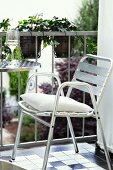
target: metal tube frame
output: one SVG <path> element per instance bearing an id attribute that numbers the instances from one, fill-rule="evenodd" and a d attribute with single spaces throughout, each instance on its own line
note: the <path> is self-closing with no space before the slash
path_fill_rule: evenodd
<path id="1" fill-rule="evenodd" d="M 94 110 L 96 117 L 97 122 L 99 126 L 100 130 L 103 143 L 105 154 L 108 167 L 109 170 L 112 170 L 113 167 L 112 166 L 111 160 L 109 154 L 106 143 L 103 130 L 99 114 L 98 110 L 98 106 L 97 106 L 94 94 L 93 94 L 91 86 L 87 83 L 81 82 L 66 82 L 62 83 L 59 87 L 55 98 L 55 101 L 53 111 L 51 119 L 51 123 L 49 133 L 47 144 L 44 157 L 43 165 L 42 170 L 46 170 L 49 154 L 50 146 L 52 138 L 53 131 L 55 122 L 55 115 L 57 111 L 58 104 L 60 95 L 62 90 L 63 90 L 64 87 L 69 86 L 73 88 L 76 88 L 76 86 L 83 86 L 87 88 L 88 88 L 90 96 L 91 96 L 91 98 Z M 72 137 L 73 139 L 73 136 Z M 74 142 L 74 139 L 73 140 Z"/>
<path id="2" fill-rule="evenodd" d="M 65 35 L 69 37 L 68 42 L 69 40 L 69 50 L 70 48 L 70 36 L 76 36 L 74 37 L 79 36 L 85 36 L 83 37 L 90 36 L 97 36 L 97 32 L 95 31 L 77 31 L 73 32 L 67 31 L 65 33 L 61 32 L 50 32 L 52 33 L 48 32 L 42 32 L 44 33 L 40 32 L 34 32 L 33 31 L 32 36 L 36 36 L 36 61 L 38 60 L 37 51 L 37 37 L 40 36 L 65 36 Z M 32 35 L 28 32 L 22 32 L 21 31 L 20 36 L 27 36 Z M 3 141 L 2 143 L 3 139 L 2 126 L 1 124 L 1 135 L 0 133 L 1 139 L 1 147 L 3 147 Z M 35 136 L 35 141 L 37 141 L 37 134 L 36 136 L 37 132 L 36 130 L 37 128 L 37 124 L 35 127 L 35 134 L 36 138 Z M 6 35 L 6 33 L 4 32 L 0 32 L 0 37 L 2 37 Z M 68 79 L 69 81 L 70 70 L 70 66 L 68 65 L 69 72 L 68 75 Z M 70 49 L 68 52 L 68 58 L 70 61 Z M 2 121 L 2 104 L 1 106 L 1 113 L 0 117 Z M 69 137 L 69 130 L 67 130 L 67 137 Z M 2 93 L 1 95 L 1 101 L 2 99 Z M 18 92 L 18 96 L 20 96 L 20 95 Z M 85 41 L 84 39 L 84 43 L 86 43 Z M 2 77 L 2 73 L 0 73 L 1 75 Z M 20 97 L 17 99 L 19 100 Z M 84 48 L 85 50 L 85 47 Z M 37 70 L 36 71 L 37 73 Z M 2 122 L 1 123 L 2 125 Z"/>

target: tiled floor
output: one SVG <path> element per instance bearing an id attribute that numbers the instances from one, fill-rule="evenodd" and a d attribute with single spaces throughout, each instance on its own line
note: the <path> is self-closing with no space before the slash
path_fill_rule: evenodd
<path id="1" fill-rule="evenodd" d="M 51 149 L 49 157 L 49 161 L 47 170 L 105 170 L 103 169 L 107 170 L 107 166 L 105 158 L 103 154 L 104 153 L 96 153 L 95 155 L 95 148 L 93 145 L 85 143 L 79 143 L 78 145 L 79 149 L 79 153 L 75 154 L 74 151 L 73 146 L 72 144 L 62 145 L 52 146 Z M 18 150 L 16 160 L 11 164 L 14 164 L 27 170 L 41 170 L 42 166 L 43 159 L 45 148 L 46 147 L 41 147 L 37 148 L 34 148 Z M 1 155 L 1 159 L 3 159 L 8 161 L 10 158 L 12 152 L 11 150 L 9 151 L 5 151 L 0 153 Z"/>

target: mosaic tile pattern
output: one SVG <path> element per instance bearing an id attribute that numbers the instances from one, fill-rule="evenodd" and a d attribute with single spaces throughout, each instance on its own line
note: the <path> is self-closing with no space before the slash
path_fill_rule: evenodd
<path id="1" fill-rule="evenodd" d="M 78 145 L 79 149 L 79 153 L 74 153 L 73 145 L 72 144 L 62 145 L 52 146 L 51 149 L 49 157 L 49 161 L 48 163 L 47 170 L 107 170 L 107 166 L 105 158 L 103 156 L 99 157 L 99 156 L 95 154 L 95 147 L 86 143 L 79 143 Z M 18 150 L 17 156 L 15 162 L 14 160 L 13 164 L 23 168 L 23 169 L 30 170 L 41 170 L 42 168 L 43 159 L 45 148 L 46 147 L 42 147 L 38 148 L 34 148 L 30 149 Z M 11 155 L 11 152 L 13 151 L 4 151 L 6 152 L 1 152 L 1 159 L 9 160 Z"/>

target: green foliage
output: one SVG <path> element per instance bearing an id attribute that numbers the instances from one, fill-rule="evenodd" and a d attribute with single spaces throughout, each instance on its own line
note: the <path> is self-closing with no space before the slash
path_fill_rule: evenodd
<path id="1" fill-rule="evenodd" d="M 35 141 L 35 136 L 34 136 L 34 133 L 31 131 L 31 128 L 29 129 L 29 131 L 26 130 L 26 129 L 23 131 L 23 133 L 21 134 L 20 140 L 21 142 L 29 142 L 29 141 Z M 31 132 L 30 131 L 31 131 Z"/>
<path id="2" fill-rule="evenodd" d="M 69 31 L 74 31 L 76 30 L 76 26 L 66 18 L 63 18 L 59 19 L 59 18 L 54 16 L 52 19 L 43 19 L 38 16 L 39 17 L 35 16 L 29 16 L 28 19 L 24 19 L 24 20 L 18 22 L 18 26 L 16 27 L 20 30 L 18 31 L 38 31 L 42 32 L 47 31 L 58 31 L 62 32 Z M 50 36 L 45 36 L 43 37 L 42 38 L 43 42 L 43 46 L 44 48 L 48 45 L 53 45 L 57 46 L 59 43 L 55 40 L 56 39 Z"/>
<path id="3" fill-rule="evenodd" d="M 43 19 L 35 16 L 29 16 L 28 19 L 23 19 L 25 20 L 18 21 L 18 26 L 16 27 L 20 30 L 18 31 L 25 31 L 23 30 L 30 31 L 44 31 L 44 28 Z"/>
<path id="4" fill-rule="evenodd" d="M 34 141 L 35 139 L 35 128 L 34 127 L 35 123 L 34 119 L 29 116 L 25 115 L 24 115 L 23 119 L 23 123 L 21 137 L 21 142 L 25 142 Z M 38 141 L 40 139 L 39 135 L 38 137 Z"/>
<path id="5" fill-rule="evenodd" d="M 76 27 L 77 25 L 77 30 L 82 31 L 97 31 L 98 27 L 98 14 L 99 0 L 85 0 L 85 1 L 83 0 L 82 7 L 81 7 L 79 12 L 79 16 L 75 21 Z"/>
<path id="6" fill-rule="evenodd" d="M 10 20 L 8 17 L 7 19 L 3 19 L 0 23 L 0 31 L 7 31 L 9 29 L 10 25 Z M 5 43 L 6 37 L 4 37 L 6 36 L 2 37 L 2 48 L 3 46 L 2 53 L 3 51 L 2 56 L 2 58 L 5 58 L 6 56 L 7 50 L 7 46 L 6 48 Z"/>
<path id="7" fill-rule="evenodd" d="M 24 19 L 24 20 L 18 22 L 18 24 L 17 28 L 21 31 L 27 30 L 30 31 L 42 31 L 40 32 L 47 31 L 60 31 L 62 32 L 67 31 L 76 30 L 76 28 L 73 23 L 72 23 L 66 18 L 59 19 L 58 17 L 54 17 L 51 19 L 43 19 L 39 17 L 35 16 L 29 16 L 28 19 Z"/>
<path id="8" fill-rule="evenodd" d="M 29 126 L 34 125 L 35 122 L 34 119 L 29 116 L 25 115 L 24 114 L 23 121 L 23 125 L 25 126 Z"/>
<path id="9" fill-rule="evenodd" d="M 99 0 L 85 0 L 85 1 L 83 0 L 82 7 L 80 9 L 78 18 L 75 21 L 75 23 L 77 27 L 78 32 L 79 31 L 97 31 L 98 27 L 98 14 Z M 87 40 L 87 44 L 86 53 L 90 53 L 95 54 L 97 53 L 97 38 L 95 37 L 87 37 L 86 42 Z M 77 37 L 75 41 L 75 46 L 77 50 L 76 53 L 79 55 L 83 55 L 84 51 L 83 52 L 84 48 L 84 37 Z"/>
<path id="10" fill-rule="evenodd" d="M 0 23 L 0 30 L 5 31 L 7 31 L 10 25 L 10 19 L 8 17 L 7 19 L 3 19 Z"/>
<path id="11" fill-rule="evenodd" d="M 18 94 L 18 73 L 16 72 L 11 72 L 10 74 L 9 72 L 10 80 L 10 94 L 12 95 L 16 95 L 17 98 Z M 26 87 L 28 76 L 28 71 L 24 72 L 20 72 L 20 94 L 26 93 L 25 92 Z"/>
<path id="12" fill-rule="evenodd" d="M 20 47 L 16 47 L 14 50 L 14 59 L 18 60 L 22 60 L 23 58 L 22 52 Z M 12 56 L 11 49 L 9 47 L 5 46 L 4 45 L 5 57 L 8 61 L 11 61 Z M 5 47 L 6 47 L 6 48 L 5 49 Z"/>
<path id="13" fill-rule="evenodd" d="M 76 37 L 74 40 L 74 46 L 73 44 L 74 48 L 74 52 L 73 53 L 77 55 L 75 56 L 83 56 L 84 54 L 84 37 L 80 36 L 82 37 Z M 97 52 L 97 38 L 92 36 L 93 37 L 87 37 L 86 40 L 87 45 L 86 46 L 86 53 L 91 54 L 96 54 Z"/>
<path id="14" fill-rule="evenodd" d="M 9 84 L 10 82 L 10 94 L 12 95 L 16 95 L 17 98 L 18 94 L 18 72 L 10 72 L 8 73 L 10 78 Z M 20 72 L 20 94 L 23 94 L 25 91 L 26 86 L 28 77 L 28 73 L 30 72 L 26 71 L 24 72 Z M 14 51 L 14 58 L 18 60 L 18 59 L 21 60 L 22 60 L 23 56 L 22 58 L 21 50 L 20 48 L 16 48 Z M 11 53 L 9 53 L 8 55 L 8 59 L 10 62 L 11 58 Z"/>

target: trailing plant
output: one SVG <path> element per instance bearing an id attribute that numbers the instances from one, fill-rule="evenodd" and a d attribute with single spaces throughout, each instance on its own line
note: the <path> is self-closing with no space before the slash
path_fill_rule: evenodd
<path id="1" fill-rule="evenodd" d="M 47 27 L 46 31 L 57 31 L 61 32 L 72 31 L 76 31 L 76 26 L 72 23 L 66 18 L 59 19 L 59 18 L 54 16 L 51 20 L 44 20 L 45 23 L 47 23 L 46 26 Z M 44 47 L 46 47 L 48 45 L 52 45 L 57 46 L 59 44 L 56 39 L 52 37 L 48 37 L 48 38 L 47 40 L 45 36 L 44 43 Z"/>
<path id="2" fill-rule="evenodd" d="M 28 19 L 24 19 L 24 20 L 18 22 L 18 24 L 17 28 L 21 31 L 29 31 L 31 34 L 32 36 L 32 32 L 35 31 L 43 32 L 46 31 L 46 32 L 48 31 L 50 32 L 55 31 L 53 32 L 57 31 L 61 32 L 72 31 L 76 31 L 76 26 L 66 18 L 63 18 L 59 19 L 59 18 L 54 16 L 52 19 L 43 19 L 39 17 L 35 16 L 29 16 Z M 66 54 L 68 50 L 68 45 L 66 46 L 64 45 L 60 46 L 61 43 L 65 44 L 65 42 L 68 42 L 68 37 L 64 36 L 65 37 L 64 42 L 62 38 L 61 40 L 61 37 L 55 36 L 43 36 L 42 35 L 41 40 L 43 40 L 43 45 L 44 49 L 47 45 L 51 45 L 53 46 L 54 44 L 55 49 L 55 51 L 58 46 L 59 46 L 59 48 L 64 50 L 64 48 L 67 49 Z M 56 55 L 60 56 L 61 54 L 59 55 L 57 51 L 56 54 Z M 40 37 L 38 37 L 39 39 L 40 41 Z M 66 55 L 64 54 L 63 54 L 64 56 Z M 63 36 L 62 37 L 63 39 Z"/>
<path id="3" fill-rule="evenodd" d="M 10 26 L 10 19 L 8 17 L 7 19 L 3 19 L 0 23 L 0 30 L 3 31 L 7 31 Z"/>
<path id="4" fill-rule="evenodd" d="M 21 31 L 38 31 L 42 32 L 47 31 L 58 31 L 62 32 L 69 31 L 74 31 L 76 30 L 76 26 L 72 23 L 66 18 L 59 19 L 59 18 L 54 16 L 52 19 L 43 19 L 39 17 L 35 16 L 29 16 L 28 19 L 24 19 L 24 20 L 18 22 L 18 24 L 17 28 Z"/>

